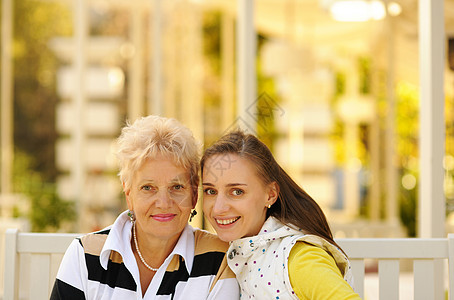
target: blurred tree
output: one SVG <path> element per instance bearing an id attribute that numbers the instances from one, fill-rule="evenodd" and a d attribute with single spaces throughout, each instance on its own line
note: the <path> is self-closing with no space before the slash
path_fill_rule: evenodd
<path id="1" fill-rule="evenodd" d="M 204 59 L 206 59 L 204 85 L 204 119 L 206 131 L 205 132 L 205 147 L 209 146 L 225 132 L 226 128 L 220 128 L 221 112 L 221 64 L 221 13 L 216 11 L 208 11 L 204 13 L 203 30 Z M 266 76 L 262 70 L 260 55 L 261 48 L 267 41 L 267 37 L 258 33 L 257 36 L 257 57 L 256 61 L 257 83 L 257 98 L 255 102 L 256 110 L 257 136 L 273 151 L 273 142 L 277 135 L 275 127 L 275 114 L 279 112 L 278 105 L 279 107 L 280 98 L 277 93 L 272 77 Z M 231 129 L 235 128 L 235 124 L 232 125 Z M 209 130 L 214 127 L 218 130 Z"/>
<path id="2" fill-rule="evenodd" d="M 27 217 L 30 222 L 32 231 L 39 232 L 55 232 L 64 224 L 76 220 L 74 203 L 61 200 L 58 196 L 56 190 L 56 186 L 54 182 L 44 181 L 41 173 L 31 169 L 31 165 L 34 165 L 33 161 L 34 157 L 28 155 L 18 150 L 15 155 L 13 186 L 15 191 L 19 192 L 29 200 L 29 205 L 24 206 L 16 205 L 13 209 L 15 217 Z"/>
<path id="3" fill-rule="evenodd" d="M 14 8 L 13 34 L 14 98 L 14 148 L 15 155 L 13 171 L 13 186 L 14 192 L 26 195 L 30 201 L 30 207 L 27 215 L 34 231 L 57 230 L 63 219 L 70 219 L 74 216 L 71 204 L 63 201 L 57 197 L 55 182 L 57 174 L 55 163 L 55 143 L 57 136 L 55 125 L 55 106 L 57 101 L 55 76 L 58 63 L 57 59 L 48 47 L 48 43 L 51 37 L 70 35 L 72 28 L 72 18 L 68 9 L 58 3 L 28 0 L 13 1 Z M 19 209 L 15 212 L 20 215 L 25 213 Z"/>
<path id="4" fill-rule="evenodd" d="M 67 9 L 57 3 L 28 0 L 14 1 L 14 46 L 13 50 L 14 60 L 14 140 L 16 149 L 36 158 L 29 167 L 41 174 L 44 181 L 54 181 L 57 174 L 55 163 L 55 143 L 57 136 L 55 126 L 55 106 L 58 99 L 56 93 L 56 74 L 58 62 L 55 56 L 49 48 L 48 43 L 52 37 L 70 35 L 72 28 L 72 18 Z"/>
<path id="5" fill-rule="evenodd" d="M 400 217 L 403 225 L 406 227 L 408 235 L 412 237 L 416 236 L 417 191 L 418 173 L 419 168 L 418 163 L 419 151 L 418 147 L 419 125 L 419 93 L 417 87 L 405 82 L 399 82 L 396 89 L 397 111 L 397 120 L 396 124 L 397 128 L 397 149 L 400 172 L 399 185 L 400 189 L 399 198 Z"/>
<path id="6" fill-rule="evenodd" d="M 454 96 L 450 95 L 446 97 L 445 111 L 446 127 L 446 142 L 445 173 L 445 190 L 447 202 L 447 214 L 454 212 Z"/>

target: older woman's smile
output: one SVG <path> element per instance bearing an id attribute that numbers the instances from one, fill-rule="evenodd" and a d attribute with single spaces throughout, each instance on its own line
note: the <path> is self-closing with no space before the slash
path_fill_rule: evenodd
<path id="1" fill-rule="evenodd" d="M 161 222 L 168 222 L 173 220 L 176 215 L 177 214 L 172 214 L 169 213 L 165 214 L 155 214 L 151 216 L 154 220 Z"/>

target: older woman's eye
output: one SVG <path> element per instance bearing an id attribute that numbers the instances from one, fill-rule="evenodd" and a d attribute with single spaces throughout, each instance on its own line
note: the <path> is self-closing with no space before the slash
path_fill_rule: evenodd
<path id="1" fill-rule="evenodd" d="M 216 193 L 217 192 L 213 189 L 211 188 L 207 188 L 205 189 L 204 190 L 204 194 L 209 195 L 215 195 Z"/>
<path id="2" fill-rule="evenodd" d="M 184 189 L 184 186 L 180 184 L 176 184 L 178 185 L 174 185 L 173 188 L 175 190 L 180 190 Z"/>
<path id="3" fill-rule="evenodd" d="M 239 196 L 245 193 L 244 192 L 244 191 L 240 189 L 234 189 L 232 192 L 233 195 L 235 196 Z"/>
<path id="4" fill-rule="evenodd" d="M 146 191 L 150 191 L 154 189 L 154 187 L 150 185 L 145 185 L 141 187 L 141 189 Z"/>

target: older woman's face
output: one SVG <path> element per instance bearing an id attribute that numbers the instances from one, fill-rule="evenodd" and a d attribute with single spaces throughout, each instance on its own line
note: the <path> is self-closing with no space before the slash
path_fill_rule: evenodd
<path id="1" fill-rule="evenodd" d="M 147 159 L 133 176 L 130 189 L 125 191 L 125 193 L 129 209 L 134 211 L 136 216 L 137 230 L 156 238 L 166 240 L 172 239 L 177 239 L 187 223 L 191 209 L 195 207 L 196 201 L 193 196 L 189 172 L 181 166 L 175 164 L 172 159 L 162 156 L 158 156 L 153 159 Z"/>

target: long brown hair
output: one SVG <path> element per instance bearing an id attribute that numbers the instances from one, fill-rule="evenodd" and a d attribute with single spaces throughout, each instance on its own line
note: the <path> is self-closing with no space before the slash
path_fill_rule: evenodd
<path id="1" fill-rule="evenodd" d="M 256 137 L 251 134 L 247 134 L 240 130 L 236 130 L 223 136 L 211 146 L 205 150 L 201 160 L 201 170 L 203 175 L 204 165 L 207 159 L 214 155 L 231 154 L 236 154 L 252 162 L 256 169 L 258 174 L 266 185 L 275 181 L 279 187 L 279 195 L 277 200 L 267 211 L 267 217 L 272 216 L 276 218 L 284 224 L 291 224 L 303 230 L 303 232 L 321 237 L 340 248 L 334 240 L 333 236 L 325 216 L 322 210 L 319 206 L 280 166 L 276 161 L 268 147 Z"/>

